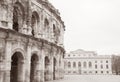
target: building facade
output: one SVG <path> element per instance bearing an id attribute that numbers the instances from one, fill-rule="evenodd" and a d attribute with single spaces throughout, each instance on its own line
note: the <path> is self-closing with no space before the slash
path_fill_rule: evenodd
<path id="1" fill-rule="evenodd" d="M 111 56 L 103 55 L 96 55 L 98 54 L 92 51 L 86 51 L 79 49 L 80 50 L 73 51 L 69 53 L 66 54 L 64 60 L 64 64 L 65 74 L 71 74 L 86 75 L 92 75 L 94 74 L 99 75 L 103 75 L 103 74 L 105 75 L 112 74 Z"/>
<path id="2" fill-rule="evenodd" d="M 64 52 L 65 54 L 63 39 L 64 41 L 64 34 L 65 28 L 64 23 L 61 19 L 60 14 L 57 9 L 54 8 L 49 1 L 45 0 L 0 0 L 0 82 L 42 82 L 51 80 L 55 80 L 63 78 L 63 68 L 64 66 L 62 60 L 63 62 L 63 58 Z"/>

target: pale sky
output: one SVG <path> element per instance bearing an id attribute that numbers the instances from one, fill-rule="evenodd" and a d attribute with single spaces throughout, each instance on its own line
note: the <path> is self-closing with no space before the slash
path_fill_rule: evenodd
<path id="1" fill-rule="evenodd" d="M 62 19 L 65 23 L 66 29 L 65 33 L 64 42 L 65 48 L 67 52 L 72 51 L 79 49 L 81 49 L 91 51 L 95 51 L 99 54 L 101 55 L 110 54 L 120 54 L 120 0 L 49 0 L 59 11 L 61 14 Z"/>

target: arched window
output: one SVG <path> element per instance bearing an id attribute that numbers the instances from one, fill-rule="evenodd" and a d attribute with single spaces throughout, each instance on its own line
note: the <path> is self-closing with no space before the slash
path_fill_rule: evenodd
<path id="1" fill-rule="evenodd" d="M 95 65 L 95 69 L 97 69 L 97 65 Z"/>
<path id="2" fill-rule="evenodd" d="M 90 61 L 89 63 L 89 68 L 93 67 L 92 66 L 92 63 Z"/>
<path id="3" fill-rule="evenodd" d="M 85 68 L 87 67 L 87 63 L 85 62 L 83 62 L 84 69 Z"/>
<path id="4" fill-rule="evenodd" d="M 103 69 L 103 65 L 101 65 L 101 69 Z"/>
<path id="5" fill-rule="evenodd" d="M 53 25 L 53 29 L 54 37 L 56 32 L 56 27 L 54 23 Z"/>
<path id="6" fill-rule="evenodd" d="M 76 62 L 73 62 L 73 66 L 75 69 L 76 65 Z"/>
<path id="7" fill-rule="evenodd" d="M 48 29 L 49 25 L 49 22 L 47 18 L 45 18 L 44 23 L 44 28 L 47 29 Z"/>
<path id="8" fill-rule="evenodd" d="M 106 65 L 106 69 L 110 68 L 108 67 L 110 66 Z"/>
<path id="9" fill-rule="evenodd" d="M 24 17 L 25 19 L 24 14 L 24 8 L 21 3 L 17 2 L 14 4 L 13 11 L 13 29 L 16 31 L 21 31 L 19 30 L 23 27 Z"/>
<path id="10" fill-rule="evenodd" d="M 68 66 L 70 69 L 71 65 L 71 62 L 68 62 Z"/>
<path id="11" fill-rule="evenodd" d="M 78 67 L 81 67 L 81 62 L 78 62 Z"/>
<path id="12" fill-rule="evenodd" d="M 31 26 L 32 30 L 31 32 L 34 37 L 39 24 L 39 16 L 37 12 L 35 10 L 32 14 L 31 22 Z"/>

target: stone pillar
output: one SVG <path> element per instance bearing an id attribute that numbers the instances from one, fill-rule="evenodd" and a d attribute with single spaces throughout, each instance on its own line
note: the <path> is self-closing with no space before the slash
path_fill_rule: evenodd
<path id="1" fill-rule="evenodd" d="M 31 66 L 30 62 L 31 58 L 30 60 L 31 56 L 31 47 L 29 42 L 27 47 L 27 51 L 26 55 L 27 53 L 26 60 L 26 65 L 25 78 L 25 82 L 30 82 L 30 64 Z"/>
<path id="2" fill-rule="evenodd" d="M 4 79 L 5 77 L 4 82 L 10 82 L 10 70 L 5 70 Z"/>
<path id="3" fill-rule="evenodd" d="M 56 79 L 59 79 L 60 75 L 59 77 L 59 68 L 60 70 L 59 63 L 59 54 L 58 52 L 56 59 L 57 57 L 57 61 L 56 70 Z"/>
<path id="4" fill-rule="evenodd" d="M 27 26 L 25 22 L 24 21 L 23 29 L 22 27 L 22 32 L 23 34 L 27 34 Z"/>
<path id="5" fill-rule="evenodd" d="M 4 62 L 2 61 L 0 61 L 0 82 L 4 82 L 4 75 L 5 71 L 4 69 L 5 65 L 4 67 Z"/>
<path id="6" fill-rule="evenodd" d="M 35 63 L 36 67 L 35 65 L 35 73 L 33 77 L 34 77 L 34 82 L 40 82 L 40 62 L 39 61 Z"/>
<path id="7" fill-rule="evenodd" d="M 41 52 L 41 61 L 40 59 L 41 63 L 40 67 L 41 75 L 40 73 L 41 79 L 40 77 L 40 82 L 44 82 L 44 79 L 45 75 L 44 77 L 45 67 L 45 61 L 44 63 L 45 59 L 45 56 L 43 48 L 43 47 L 42 45 Z"/>
<path id="8" fill-rule="evenodd" d="M 12 47 L 11 43 L 8 39 L 6 42 L 5 51 L 5 66 L 4 64 L 5 68 L 4 71 L 5 69 L 5 77 L 4 75 L 5 81 L 3 82 L 10 82 L 10 77 L 11 63 L 11 58 L 12 52 L 11 54 L 12 49 L 11 51 Z"/>
<path id="9" fill-rule="evenodd" d="M 50 60 L 49 70 L 50 80 L 53 80 L 53 57 L 51 55 Z"/>

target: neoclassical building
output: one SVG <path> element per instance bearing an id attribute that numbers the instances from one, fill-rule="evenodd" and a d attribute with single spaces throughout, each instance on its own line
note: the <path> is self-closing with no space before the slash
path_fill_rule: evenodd
<path id="1" fill-rule="evenodd" d="M 56 8 L 54 8 L 48 0 L 0 0 L 0 82 L 42 82 L 51 80 L 55 80 L 63 78 L 63 68 L 64 66 L 62 60 L 63 62 L 63 56 L 65 52 L 63 40 L 64 40 L 64 34 L 65 28 L 64 23 L 61 19 L 60 14 Z"/>
<path id="2" fill-rule="evenodd" d="M 112 63 L 111 59 L 112 61 L 112 56 L 108 55 L 97 55 L 97 53 L 93 51 L 86 51 L 79 49 L 75 51 L 71 51 L 71 52 L 66 54 L 64 60 L 65 74 L 69 74 L 69 75 L 73 74 L 82 75 L 108 75 L 112 74 Z"/>

